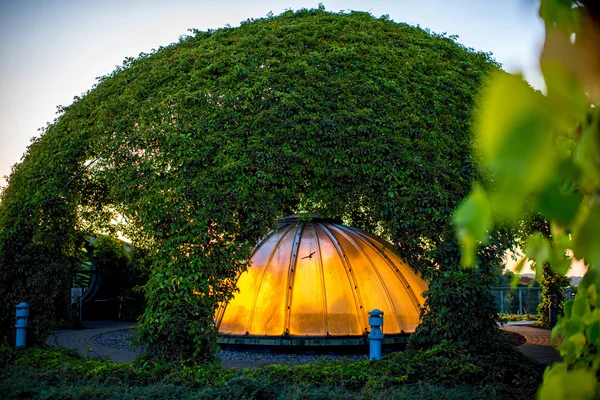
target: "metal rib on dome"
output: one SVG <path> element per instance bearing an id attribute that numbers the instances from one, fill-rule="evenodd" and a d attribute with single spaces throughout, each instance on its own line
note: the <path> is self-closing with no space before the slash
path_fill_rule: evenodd
<path id="1" fill-rule="evenodd" d="M 419 320 L 419 312 L 423 301 L 422 294 L 426 287 L 425 282 L 404 262 L 394 252 L 391 245 L 378 237 L 358 229 L 340 224 L 339 220 L 314 218 L 307 222 L 299 221 L 296 215 L 276 221 L 279 229 L 271 232 L 254 250 L 248 270 L 240 275 L 237 283 L 239 291 L 231 301 L 217 313 L 217 322 L 220 335 L 275 337 L 337 337 L 362 336 L 369 331 L 367 311 L 377 308 L 385 312 L 384 332 L 391 335 L 414 332 Z"/>

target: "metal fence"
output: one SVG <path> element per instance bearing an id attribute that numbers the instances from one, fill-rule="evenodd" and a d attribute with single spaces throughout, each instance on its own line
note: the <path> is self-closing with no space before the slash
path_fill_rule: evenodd
<path id="1" fill-rule="evenodd" d="M 541 301 L 541 287 L 492 287 L 491 289 L 497 309 L 500 314 L 517 314 L 521 315 L 528 314 L 536 314 L 538 305 Z"/>

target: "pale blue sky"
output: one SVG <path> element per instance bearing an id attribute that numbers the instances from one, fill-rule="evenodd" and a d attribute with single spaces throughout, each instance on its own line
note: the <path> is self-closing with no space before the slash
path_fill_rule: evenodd
<path id="1" fill-rule="evenodd" d="M 229 25 L 236 26 L 243 20 L 265 16 L 271 10 L 275 15 L 287 9 L 316 8 L 319 1 L 277 0 L 244 1 L 239 0 L 1 0 L 0 5 L 0 129 L 0 187 L 5 185 L 4 175 L 9 175 L 11 165 L 19 161 L 31 138 L 39 134 L 36 130 L 55 118 L 56 105 L 68 105 L 77 96 L 92 87 L 96 77 L 109 73 L 126 58 L 174 42 L 190 28 L 203 30 Z M 537 59 L 543 40 L 543 25 L 537 14 L 537 3 L 532 0 L 381 0 L 377 1 L 321 0 L 326 9 L 331 11 L 350 10 L 370 11 L 375 17 L 386 13 L 395 21 L 430 28 L 433 32 L 459 35 L 459 42 L 474 49 L 489 52 L 511 72 L 522 71 L 533 86 L 543 88 L 543 83 L 537 68 Z"/>

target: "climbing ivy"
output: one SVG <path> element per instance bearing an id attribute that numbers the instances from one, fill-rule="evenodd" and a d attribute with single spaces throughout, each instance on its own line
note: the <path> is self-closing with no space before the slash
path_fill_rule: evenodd
<path id="1" fill-rule="evenodd" d="M 538 319 L 537 325 L 546 328 L 552 328 L 553 326 L 550 320 L 550 310 L 553 305 L 551 296 L 553 296 L 556 308 L 557 317 L 564 314 L 565 296 L 565 288 L 569 286 L 570 281 L 566 276 L 557 273 L 553 271 L 549 263 L 544 263 L 541 269 L 540 280 L 539 282 L 541 287 L 541 301 L 538 305 L 537 309 Z"/>
<path id="2" fill-rule="evenodd" d="M 467 193 L 478 174 L 471 151 L 471 116 L 476 97 L 487 75 L 499 67 L 487 54 L 473 51 L 442 35 L 359 12 L 332 14 L 319 7 L 243 22 L 240 27 L 194 32 L 175 44 L 127 60 L 81 98 L 77 98 L 29 148 L 21 163 L 15 167 L 0 203 L 0 290 L 4 300 L 0 321 L 1 334 L 8 337 L 13 304 L 25 299 L 32 303 L 32 323 L 37 340 L 42 340 L 55 312 L 47 301 L 62 298 L 75 264 L 75 254 L 82 241 L 95 234 L 114 236 L 121 232 L 153 260 L 146 288 L 147 307 L 139 322 L 140 339 L 148 343 L 148 356 L 187 362 L 210 360 L 214 358 L 215 332 L 213 317 L 215 308 L 234 294 L 234 278 L 244 269 L 253 245 L 270 230 L 274 219 L 295 212 L 317 212 L 325 216 L 341 216 L 349 224 L 377 232 L 395 243 L 401 256 L 426 275 L 440 265 L 459 265 L 449 215 Z"/>

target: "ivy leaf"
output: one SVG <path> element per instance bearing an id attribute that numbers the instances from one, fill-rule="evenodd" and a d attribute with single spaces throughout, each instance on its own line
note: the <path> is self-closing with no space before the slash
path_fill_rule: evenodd
<path id="1" fill-rule="evenodd" d="M 586 126 L 583 132 L 583 135 L 575 153 L 575 160 L 584 172 L 584 181 L 587 187 L 597 187 L 600 183 L 600 161 L 598 158 L 598 154 L 600 154 L 600 139 L 597 130 L 599 128 L 592 126 Z"/>
<path id="2" fill-rule="evenodd" d="M 516 282 L 518 283 L 520 278 L 516 274 L 520 274 L 527 262 L 527 257 L 521 257 L 515 265 L 515 278 L 514 276 L 513 281 L 516 277 Z M 516 285 L 517 284 L 513 285 L 516 286 Z"/>
<path id="3" fill-rule="evenodd" d="M 551 371 L 554 372 L 544 376 L 544 384 L 541 388 L 538 394 L 538 399 L 543 400 L 583 399 L 592 399 L 595 397 L 598 383 L 593 372 L 586 370 L 581 370 L 563 371 L 555 368 Z"/>
<path id="4" fill-rule="evenodd" d="M 595 206 L 592 210 L 584 224 L 581 227 L 574 235 L 573 242 L 574 242 L 573 251 L 575 257 L 579 259 L 584 259 L 586 263 L 600 266 L 600 247 L 598 244 L 598 238 L 600 238 L 600 206 Z"/>
<path id="5" fill-rule="evenodd" d="M 596 319 L 592 321 L 586 329 L 585 332 L 588 342 L 592 344 L 596 344 L 600 339 L 600 321 Z M 598 315 L 595 315 L 594 318 L 598 318 Z M 589 315 L 594 315 L 590 313 Z"/>
<path id="6" fill-rule="evenodd" d="M 477 131 L 484 163 L 495 175 L 495 190 L 491 198 L 494 215 L 514 220 L 520 216 L 524 201 L 528 194 L 542 188 L 552 176 L 557 157 L 552 135 L 551 123 L 552 119 L 547 110 L 543 96 L 535 92 L 520 76 L 498 74 L 491 82 L 484 94 L 483 106 L 477 117 Z M 530 151 L 533 147 L 537 151 Z"/>
<path id="7" fill-rule="evenodd" d="M 549 260 L 551 253 L 551 249 L 550 242 L 541 233 L 535 233 L 529 237 L 526 245 L 525 252 L 528 258 L 535 261 L 537 266 L 541 266 L 547 261 Z"/>
<path id="8" fill-rule="evenodd" d="M 492 226 L 492 215 L 487 196 L 483 190 L 479 187 L 475 187 L 471 194 L 466 198 L 456 210 L 453 219 L 453 221 L 456 226 L 457 237 L 463 248 L 461 263 L 466 267 L 472 267 L 475 263 L 475 251 L 479 243 L 485 242 L 488 233 Z"/>
<path id="9" fill-rule="evenodd" d="M 575 317 L 579 318 L 583 317 L 586 313 L 590 312 L 590 309 L 589 304 L 586 297 L 584 296 L 576 296 L 573 306 L 572 311 L 572 316 Z"/>
<path id="10" fill-rule="evenodd" d="M 578 194 L 564 190 L 562 181 L 554 181 L 541 192 L 537 200 L 536 208 L 544 215 L 550 217 L 563 226 L 566 226 L 572 223 L 576 215 L 582 200 L 582 196 Z"/>

